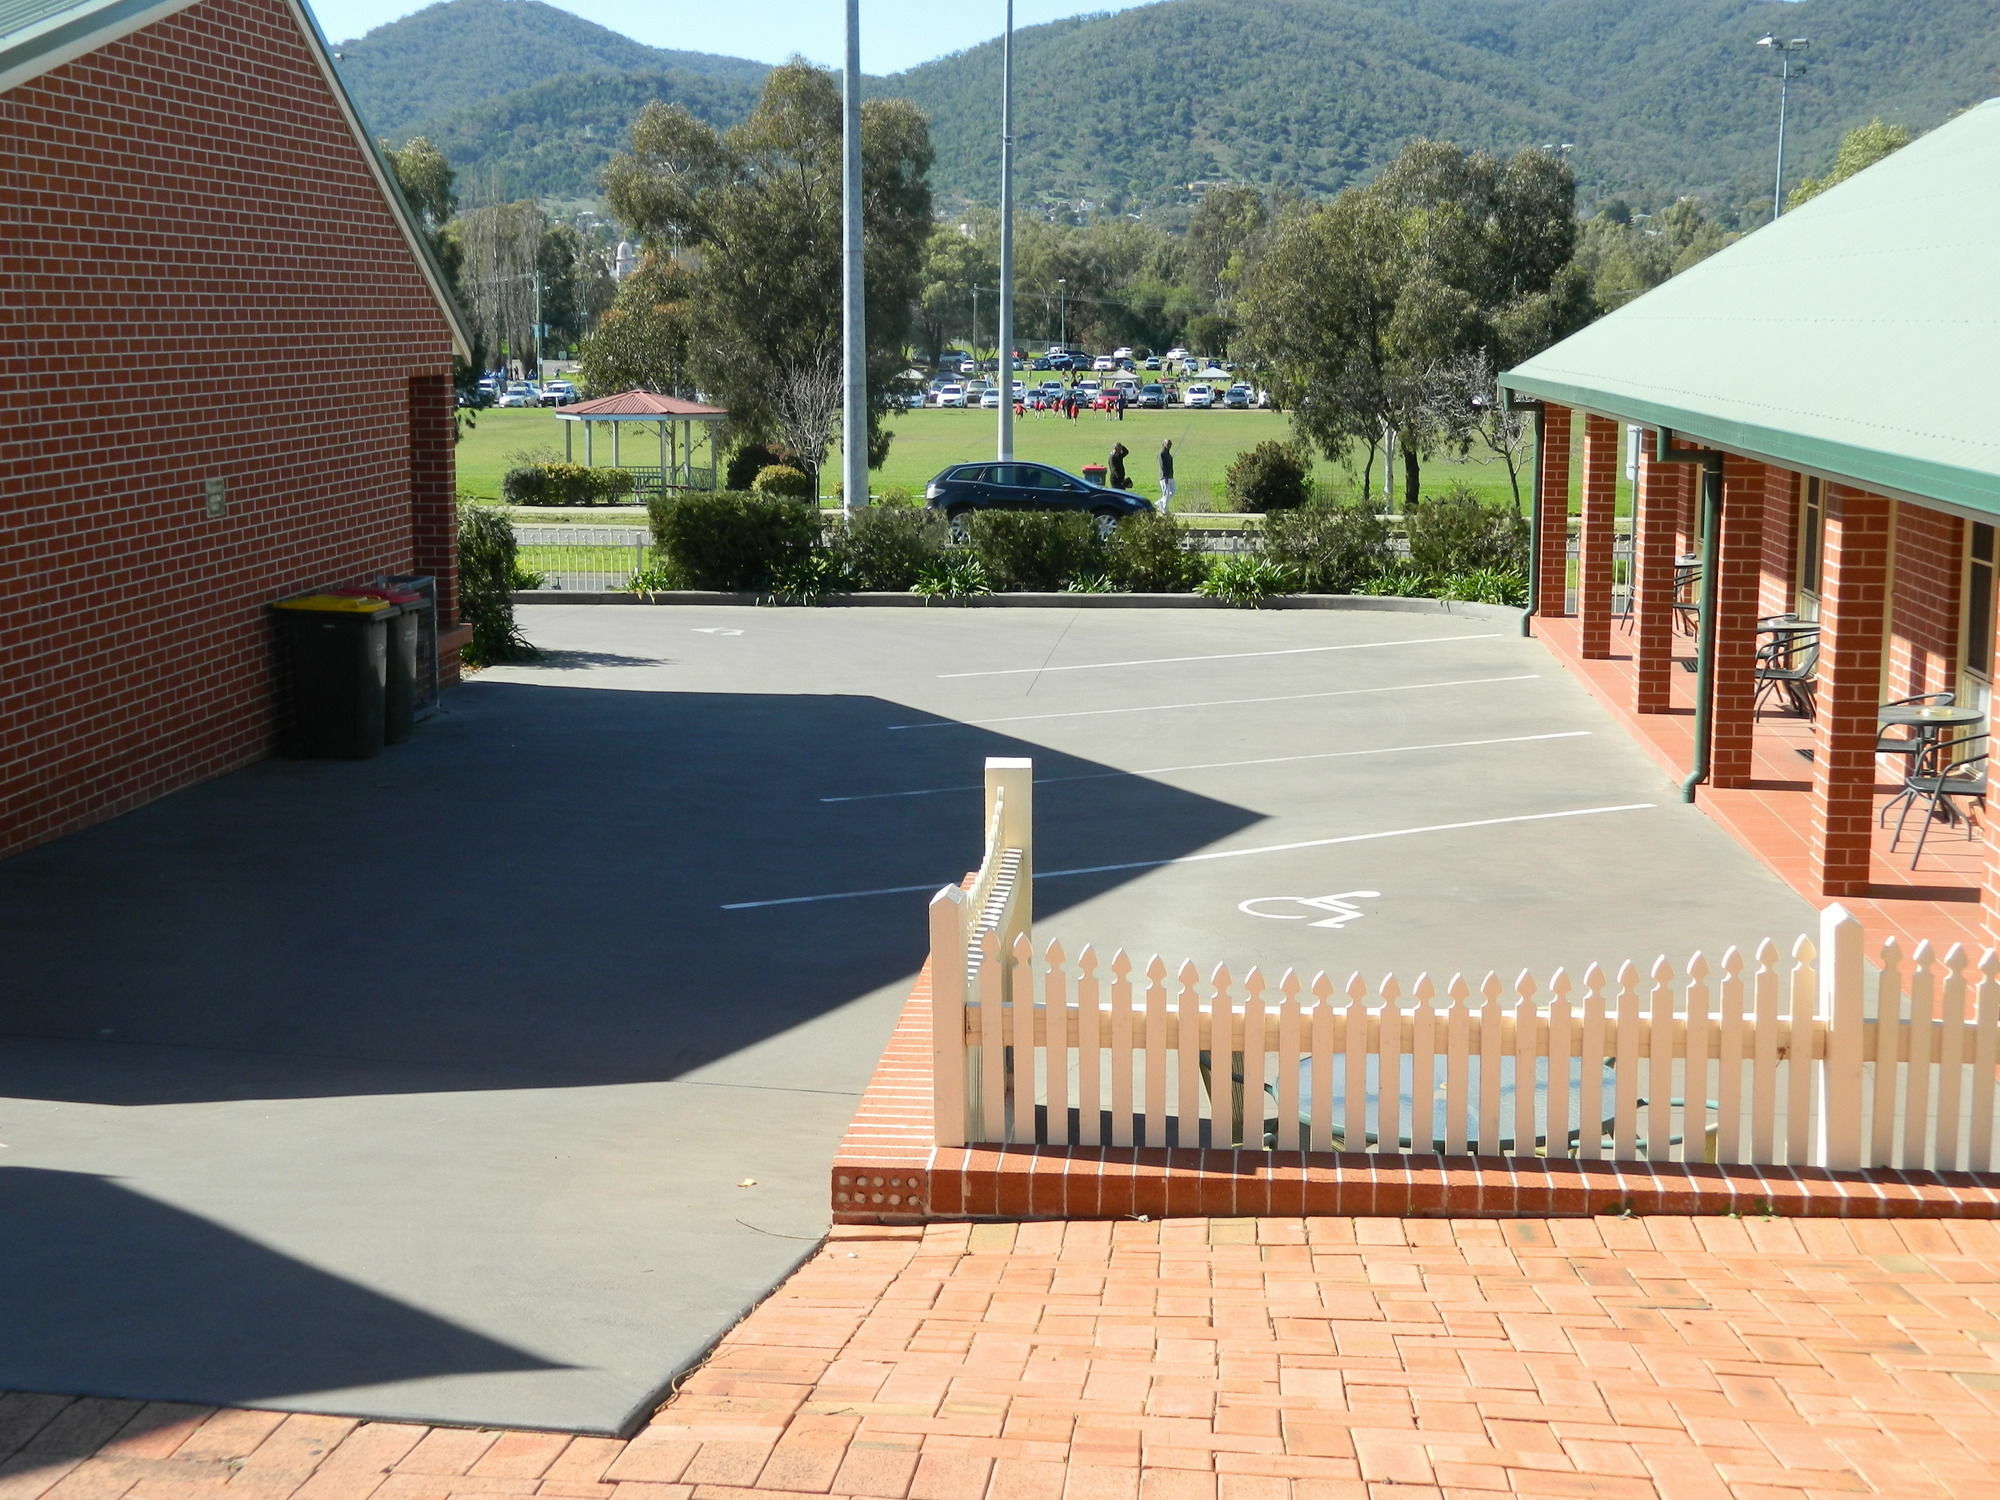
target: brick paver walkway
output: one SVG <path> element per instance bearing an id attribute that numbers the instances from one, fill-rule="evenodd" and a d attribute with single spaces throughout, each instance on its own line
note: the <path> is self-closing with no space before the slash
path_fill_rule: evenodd
<path id="1" fill-rule="evenodd" d="M 0 1396 L 0 1500 L 443 1500 L 454 1496 L 539 1495 L 555 1500 L 742 1500 L 788 1494 L 967 1500 L 1404 1500 L 1495 1495 L 1787 1499 L 1825 1495 L 2000 1497 L 2000 1227 L 1988 1222 L 1650 1218 L 1481 1221 L 1351 1219 L 1048 1223 L 844 1231 L 742 1325 L 632 1442 L 23 1395 Z"/>

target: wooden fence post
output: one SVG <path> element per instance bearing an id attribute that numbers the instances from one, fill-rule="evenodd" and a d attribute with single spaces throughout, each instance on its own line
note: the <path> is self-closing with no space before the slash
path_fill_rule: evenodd
<path id="1" fill-rule="evenodd" d="M 1016 930 L 1001 932 L 1002 951 L 1010 951 L 1015 939 L 1024 934 L 1032 935 L 1033 819 L 1033 763 L 1031 759 L 990 757 L 985 761 L 986 816 L 989 821 L 995 796 L 1004 793 L 1002 801 L 1001 847 L 1021 850 L 1013 909 L 1018 924 Z"/>
<path id="2" fill-rule="evenodd" d="M 942 888 L 929 903 L 932 1002 L 933 1138 L 935 1146 L 963 1146 L 966 1142 L 966 1090 L 965 1001 L 967 962 L 965 942 L 967 896 L 959 887 Z"/>
<path id="3" fill-rule="evenodd" d="M 1862 1166 L 1863 1040 L 1864 1036 L 1862 926 L 1837 903 L 1822 911 L 1817 955 L 1818 977 L 1817 1019 L 1825 1037 L 1817 1104 L 1816 1164 L 1832 1170 L 1854 1170 Z"/>

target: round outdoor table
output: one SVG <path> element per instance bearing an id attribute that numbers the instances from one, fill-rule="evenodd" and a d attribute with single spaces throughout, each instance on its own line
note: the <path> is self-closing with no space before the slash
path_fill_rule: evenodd
<path id="1" fill-rule="evenodd" d="M 1984 722 L 1985 714 L 1981 709 L 1966 705 L 1906 704 L 1883 705 L 1878 711 L 1878 726 L 1910 726 L 1934 735 L 1945 729 L 1969 727 Z"/>
<path id="2" fill-rule="evenodd" d="M 1501 1137 L 1496 1147 L 1479 1142 L 1480 1059 L 1475 1053 L 1466 1060 L 1467 1106 L 1464 1124 L 1468 1151 L 1514 1153 L 1515 1057 L 1499 1057 L 1499 1097 L 1498 1120 Z M 1447 1059 L 1441 1055 L 1433 1058 L 1435 1084 L 1428 1145 L 1418 1148 L 1442 1153 L 1450 1131 L 1445 1096 Z M 1571 1121 L 1557 1155 L 1567 1155 L 1578 1131 L 1595 1128 L 1609 1132 L 1618 1080 L 1609 1065 L 1601 1067 L 1600 1121 L 1594 1122 Z M 1414 1057 L 1401 1056 L 1396 1119 L 1400 1146 L 1408 1150 L 1415 1109 Z M 1330 1082 L 1332 1136 L 1337 1146 L 1345 1149 L 1347 1067 L 1344 1058 L 1333 1065 Z M 1547 1141 L 1549 1059 L 1536 1059 L 1533 1080 L 1535 1138 L 1539 1144 Z M 1377 1111 L 1380 1105 L 1379 1058 L 1366 1057 L 1364 1081 L 1369 1146 L 1377 1143 Z M 1302 1127 L 1310 1123 L 1313 1059 L 1304 1057 L 1299 1064 L 1299 1112 Z M 1568 1094 L 1578 1101 L 1571 1114 L 1581 1109 L 1582 1060 L 1568 1060 Z"/>

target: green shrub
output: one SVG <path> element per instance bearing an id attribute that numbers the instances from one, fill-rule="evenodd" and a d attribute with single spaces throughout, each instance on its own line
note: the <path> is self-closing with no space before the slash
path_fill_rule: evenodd
<path id="1" fill-rule="evenodd" d="M 929 563 L 910 590 L 930 602 L 940 599 L 959 599 L 990 594 L 994 590 L 985 568 L 976 557 L 960 552 L 940 556 Z"/>
<path id="2" fill-rule="evenodd" d="M 772 464 L 760 470 L 751 484 L 752 493 L 791 498 L 812 498 L 814 490 L 811 478 L 800 469 L 786 464 Z"/>
<path id="3" fill-rule="evenodd" d="M 1106 545 L 1092 516 L 1072 512 L 1006 511 L 977 511 L 969 518 L 970 547 L 995 587 L 1002 590 L 1061 591 L 1072 577 L 1106 571 Z"/>
<path id="4" fill-rule="evenodd" d="M 1528 586 L 1525 574 L 1517 570 L 1501 568 L 1477 568 L 1454 573 L 1444 578 L 1440 598 L 1519 607 L 1525 607 L 1528 602 Z"/>
<path id="5" fill-rule="evenodd" d="M 901 508 L 914 507 L 919 504 L 919 498 L 913 490 L 905 486 L 888 486 L 873 496 L 873 506 L 888 508 Z"/>
<path id="6" fill-rule="evenodd" d="M 836 519 L 829 527 L 828 551 L 836 558 L 855 589 L 870 591 L 902 591 L 911 589 L 930 564 L 943 554 L 947 541 L 947 525 L 939 511 L 871 507 L 848 518 Z"/>
<path id="7" fill-rule="evenodd" d="M 683 587 L 680 577 L 670 565 L 655 563 L 633 572 L 625 586 L 626 591 L 646 594 L 674 590 Z"/>
<path id="8" fill-rule="evenodd" d="M 1377 574 L 1391 557 L 1389 527 L 1365 504 L 1286 511 L 1269 515 L 1262 527 L 1259 544 L 1263 557 L 1289 571 L 1302 591 L 1321 593 L 1349 593 L 1362 580 Z"/>
<path id="9" fill-rule="evenodd" d="M 844 592 L 850 585 L 837 559 L 824 552 L 814 551 L 783 565 L 774 574 L 770 591 L 772 604 L 818 605 L 827 594 Z"/>
<path id="10" fill-rule="evenodd" d="M 1140 513 L 1123 520 L 1113 529 L 1106 543 L 1107 573 L 1117 587 L 1137 592 L 1187 592 L 1195 588 L 1207 574 L 1207 558 L 1193 549 L 1193 539 L 1187 527 L 1168 514 Z"/>
<path id="11" fill-rule="evenodd" d="M 654 500 L 649 507 L 654 543 L 661 561 L 672 569 L 685 588 L 764 592 L 779 572 L 811 554 L 817 542 L 820 522 L 810 501 L 729 491 L 679 494 Z"/>
<path id="12" fill-rule="evenodd" d="M 1064 587 L 1064 592 L 1082 594 L 1110 594 L 1124 591 L 1109 574 L 1085 574 L 1072 577 Z"/>
<path id="13" fill-rule="evenodd" d="M 635 486 L 634 475 L 622 469 L 602 469 L 567 463 L 528 463 L 509 469 L 503 479 L 503 497 L 508 503 L 519 505 L 586 505 L 602 501 L 615 502 L 631 494 Z"/>
<path id="14" fill-rule="evenodd" d="M 743 442 L 733 449 L 726 463 L 721 487 L 734 491 L 750 491 L 757 475 L 766 467 L 787 463 L 789 456 L 782 450 L 761 442 Z"/>
<path id="15" fill-rule="evenodd" d="M 1385 562 L 1374 574 L 1356 581 L 1350 590 L 1355 594 L 1386 597 L 1442 597 L 1443 579 L 1403 558 L 1392 558 Z"/>
<path id="16" fill-rule="evenodd" d="M 538 655 L 521 634 L 515 622 L 511 597 L 516 563 L 516 543 L 513 528 L 507 517 L 489 505 L 461 499 L 457 507 L 460 613 L 473 630 L 472 641 L 461 651 L 464 662 L 479 667 Z"/>
<path id="17" fill-rule="evenodd" d="M 510 567 L 510 586 L 513 591 L 529 591 L 543 589 L 546 584 L 546 574 L 523 564 L 517 560 Z"/>
<path id="18" fill-rule="evenodd" d="M 1218 558 L 1196 592 L 1220 600 L 1237 607 L 1258 608 L 1268 598 L 1291 591 L 1294 586 L 1292 576 L 1287 569 L 1262 557 L 1239 555 Z"/>
<path id="19" fill-rule="evenodd" d="M 1296 445 L 1274 440 L 1261 443 L 1237 456 L 1224 472 L 1224 493 L 1238 511 L 1265 513 L 1298 508 L 1304 505 L 1311 495 L 1310 465 L 1306 454 Z"/>
<path id="20" fill-rule="evenodd" d="M 1446 574 L 1488 569 L 1526 573 L 1530 522 L 1508 502 L 1485 502 L 1468 487 L 1459 483 L 1436 497 L 1427 497 L 1411 507 L 1404 519 L 1411 563 L 1424 571 Z"/>

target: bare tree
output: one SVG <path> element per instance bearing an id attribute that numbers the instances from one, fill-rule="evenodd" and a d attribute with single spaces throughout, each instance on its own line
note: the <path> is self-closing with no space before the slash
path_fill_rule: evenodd
<path id="1" fill-rule="evenodd" d="M 824 343 L 805 358 L 786 361 L 775 369 L 768 398 L 780 442 L 809 466 L 817 496 L 820 471 L 829 450 L 843 405 L 843 389 L 837 348 Z"/>
<path id="2" fill-rule="evenodd" d="M 1484 349 L 1434 362 L 1424 373 L 1419 403 L 1428 433 L 1436 447 L 1464 456 L 1476 445 L 1505 464 L 1517 510 L 1522 502 L 1520 479 L 1530 456 L 1529 423 L 1521 413 L 1508 410 L 1498 398 L 1497 375 L 1490 356 Z"/>

